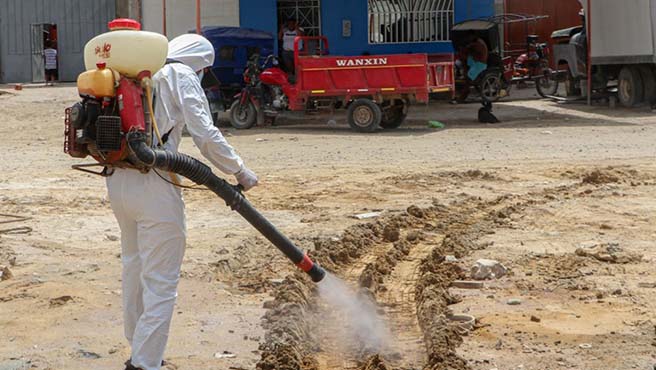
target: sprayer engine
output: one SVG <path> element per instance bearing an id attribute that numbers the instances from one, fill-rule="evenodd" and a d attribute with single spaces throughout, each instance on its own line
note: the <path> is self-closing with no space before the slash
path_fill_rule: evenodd
<path id="1" fill-rule="evenodd" d="M 66 110 L 65 115 L 65 136 L 64 151 L 74 158 L 84 158 L 91 155 L 100 165 L 118 167 L 136 167 L 137 161 L 131 160 L 125 136 L 130 132 L 138 131 L 149 134 L 151 125 L 150 116 L 145 113 L 144 108 L 146 98 L 140 82 L 122 76 L 100 64 L 97 69 L 85 72 L 78 78 L 78 90 L 82 100 Z"/>

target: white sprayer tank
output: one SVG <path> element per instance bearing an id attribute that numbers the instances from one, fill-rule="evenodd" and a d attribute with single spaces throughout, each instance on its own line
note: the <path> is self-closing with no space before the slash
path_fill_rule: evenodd
<path id="1" fill-rule="evenodd" d="M 109 23 L 110 32 L 99 35 L 89 41 L 86 45 L 84 51 L 85 66 L 87 70 L 94 70 L 98 63 L 105 63 L 106 67 L 112 69 L 129 78 L 136 78 L 141 71 L 149 71 L 154 74 L 162 68 L 166 62 L 168 51 L 168 41 L 166 37 L 157 33 L 142 31 L 140 23 L 130 19 L 117 19 Z"/>

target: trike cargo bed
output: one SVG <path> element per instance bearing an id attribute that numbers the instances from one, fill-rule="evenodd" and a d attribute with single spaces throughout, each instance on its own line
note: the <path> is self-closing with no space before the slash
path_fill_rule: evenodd
<path id="1" fill-rule="evenodd" d="M 299 92 L 299 98 L 306 101 L 309 97 L 318 98 L 322 96 L 331 97 L 343 97 L 346 101 L 359 96 L 369 96 L 373 97 L 388 95 L 406 96 L 412 100 L 427 102 L 429 93 L 451 91 L 454 85 L 453 72 L 453 58 L 450 54 L 437 57 L 434 63 L 430 63 L 426 54 L 377 55 L 365 56 L 340 56 L 318 55 L 306 56 L 299 54 L 297 39 L 296 52 L 296 58 L 297 88 Z M 316 38 L 324 42 L 326 38 Z M 304 42 L 311 38 L 304 37 Z"/>

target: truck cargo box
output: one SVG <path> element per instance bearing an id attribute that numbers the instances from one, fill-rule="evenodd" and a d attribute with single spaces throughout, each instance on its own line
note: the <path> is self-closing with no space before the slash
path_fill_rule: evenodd
<path id="1" fill-rule="evenodd" d="M 580 0 L 586 12 L 590 16 L 591 28 L 591 55 L 593 64 L 656 63 L 654 43 L 656 39 L 656 0 L 590 0 L 591 9 L 587 9 L 588 0 Z"/>

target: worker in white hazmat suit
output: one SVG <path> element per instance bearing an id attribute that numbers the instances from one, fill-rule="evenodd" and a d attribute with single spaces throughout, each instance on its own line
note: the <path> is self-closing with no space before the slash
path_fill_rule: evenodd
<path id="1" fill-rule="evenodd" d="M 116 169 L 112 176 L 108 177 L 107 184 L 111 205 L 121 229 L 123 302 L 125 335 L 131 346 L 131 358 L 126 364 L 126 369 L 156 370 L 161 367 L 176 297 L 176 291 L 185 248 L 186 229 L 183 202 L 180 189 L 172 184 L 168 174 L 152 170 L 145 174 L 133 169 Z M 208 103 L 201 85 L 199 74 L 214 63 L 214 49 L 209 41 L 199 35 L 186 34 L 171 41 L 169 45 L 169 61 L 153 78 L 155 101 L 155 115 L 165 150 L 177 151 L 185 125 L 202 154 L 224 173 L 235 176 L 238 182 L 247 190 L 258 184 L 257 176 L 245 167 L 242 160 L 213 124 Z"/>

